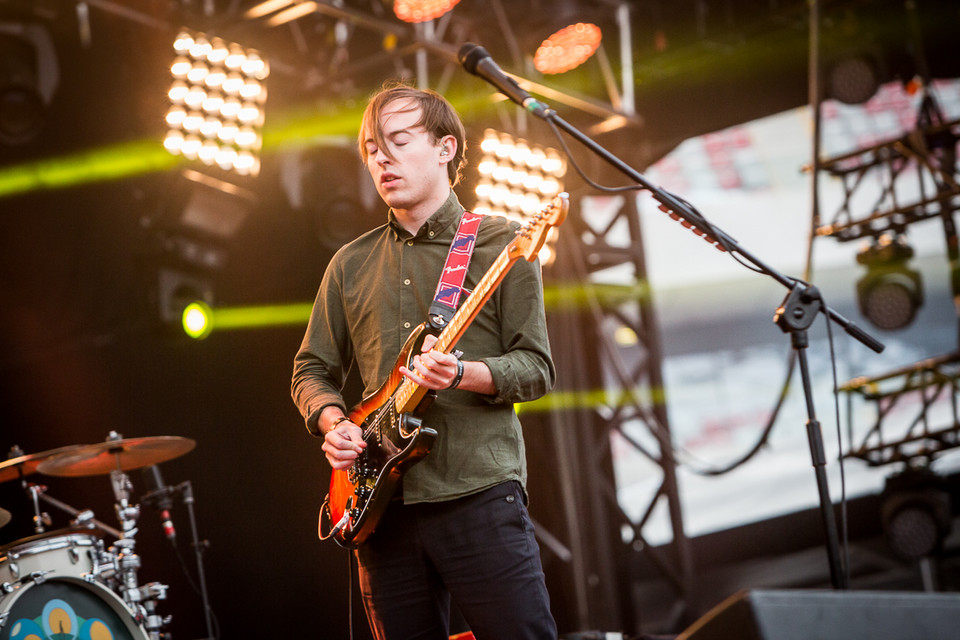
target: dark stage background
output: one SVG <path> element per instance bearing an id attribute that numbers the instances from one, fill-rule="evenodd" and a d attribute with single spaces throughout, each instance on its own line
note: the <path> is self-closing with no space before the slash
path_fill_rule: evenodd
<path id="1" fill-rule="evenodd" d="M 21 447 L 25 453 L 102 442 L 112 430 L 126 437 L 179 436 L 196 440 L 195 450 L 160 466 L 167 484 L 192 482 L 200 538 L 209 541 L 204 566 L 220 638 L 347 637 L 351 598 L 347 554 L 331 542 L 317 542 L 316 519 L 330 476 L 318 442 L 307 434 L 288 394 L 291 367 L 304 325 L 219 332 L 195 342 L 157 321 L 157 236 L 183 208 L 189 190 L 176 164 L 77 184 L 38 182 L 35 189 L 0 197 L 0 448 Z M 270 81 L 266 135 L 335 104 L 354 124 L 366 96 L 387 77 L 412 74 L 413 59 L 396 62 L 381 33 L 354 26 L 353 63 L 374 52 L 381 57 L 353 67 L 334 56 L 332 19 L 316 14 L 299 35 L 235 19 L 251 2 L 89 2 L 92 44 L 81 43 L 75 2 L 0 0 L 0 22 L 40 21 L 51 30 L 59 62 L 59 84 L 38 137 L 21 145 L 0 145 L 0 172 L 22 166 L 31 180 L 39 176 L 37 162 L 56 158 L 82 174 L 86 152 L 132 142 L 161 143 L 173 35 L 183 22 L 194 28 L 229 27 L 227 37 L 280 52 Z M 667 51 L 693 51 L 696 68 L 684 68 L 684 55 L 639 70 L 638 108 L 646 124 L 597 137 L 641 170 L 688 137 L 802 104 L 806 99 L 804 3 L 732 3 L 704 15 L 668 1 L 636 13 L 637 50 L 654 57 L 656 26 L 692 48 Z M 384 219 L 362 186 L 359 162 L 348 152 L 355 129 L 332 127 L 323 119 L 294 143 L 266 148 L 260 178 L 244 184 L 256 197 L 238 233 L 225 244 L 227 264 L 213 276 L 218 306 L 311 302 L 330 254 L 341 243 Z M 180 640 L 206 637 L 203 610 L 187 576 L 196 573 L 186 508 L 178 499 L 173 510 L 179 556 L 163 536 L 157 512 L 144 505 L 136 538 L 141 582 L 157 581 L 171 587 L 159 613 L 173 615 L 170 631 Z M 49 494 L 116 527 L 112 492 L 108 476 L 72 479 L 35 475 L 29 479 L 47 485 Z M 506 60 L 507 47 L 486 2 L 463 0 L 456 11 L 464 18 L 456 37 L 483 42 L 495 57 Z M 531 453 L 532 515 L 541 522 L 558 519 L 554 479 L 559 473 L 548 453 Z M 956 8 L 948 2 L 932 4 L 943 18 L 928 45 L 942 54 L 930 60 L 936 77 L 957 77 Z M 0 505 L 14 516 L 0 531 L 0 545 L 32 535 L 30 503 L 17 482 L 0 483 Z M 577 631 L 567 593 L 573 587 L 551 557 L 546 566 L 560 631 Z M 725 34 L 732 25 L 745 42 L 760 33 L 764 48 L 744 59 L 726 58 L 705 36 Z M 487 85 L 432 61 L 433 78 L 451 72 L 458 95 L 489 97 Z M 593 66 L 556 82 L 557 86 L 603 95 L 601 74 Z M 511 24 L 523 32 L 528 17 L 543 12 L 550 2 L 504 2 Z M 298 207 L 280 178 L 293 158 L 304 168 L 303 204 Z M 475 141 L 485 126 L 504 120 L 503 112 L 466 108 L 465 117 Z M 384 2 L 345 2 L 348 9 L 392 20 Z M 549 445 L 549 432 L 532 416 L 523 417 L 531 442 Z M 354 638 L 368 637 L 359 598 L 353 595 Z M 900 71 L 904 46 L 892 47 L 886 81 Z M 333 207 L 334 195 L 364 193 L 350 210 Z M 768 39 L 788 22 L 792 26 L 782 51 Z M 68 526 L 69 516 L 47 506 L 54 531 Z M 136 498 L 147 489 L 140 471 L 130 472 Z M 583 6 L 610 16 L 611 3 L 584 2 Z M 901 4 L 853 2 L 859 12 Z M 201 5 L 215 6 L 215 17 L 204 16 Z M 564 114 L 579 124 L 582 117 L 569 108 Z M 332 141 L 316 131 L 346 136 Z M 629 584 L 610 587 L 626 594 Z"/>
<path id="2" fill-rule="evenodd" d="M 221 624 L 221 637 L 271 637 L 279 628 L 311 630 L 318 624 L 335 638 L 334 628 L 346 631 L 347 555 L 332 543 L 320 544 L 316 537 L 316 517 L 329 477 L 318 442 L 307 434 L 288 396 L 291 364 L 303 327 L 214 334 L 201 343 L 162 333 L 146 313 L 149 283 L 137 278 L 136 240 L 117 236 L 118 226 L 135 237 L 140 204 L 135 196 L 117 200 L 111 187 L 82 189 L 68 210 L 43 204 L 45 197 L 8 200 L 4 209 L 32 213 L 28 216 L 3 215 L 3 320 L 2 415 L 4 448 L 17 444 L 28 454 L 66 445 L 99 443 L 112 429 L 129 438 L 172 434 L 196 440 L 196 450 L 160 466 L 167 484 L 192 481 L 200 537 L 210 541 L 205 563 L 212 606 Z M 311 250 L 308 235 L 289 233 L 275 209 L 268 215 L 257 215 L 238 242 L 234 257 L 237 299 L 257 290 L 298 292 L 293 300 L 310 300 L 325 263 L 324 253 Z M 183 576 L 176 554 L 161 533 L 158 514 L 144 505 L 136 547 L 143 562 L 140 579 L 170 584 L 169 598 L 160 611 L 175 614 L 171 629 L 178 638 L 205 637 L 201 603 Z M 98 519 L 117 527 L 109 477 L 76 478 L 31 477 L 49 486 L 50 495 L 80 509 L 93 508 Z M 4 544 L 30 534 L 30 504 L 15 481 L 0 486 L 0 504 L 14 514 L 14 521 L 0 532 Z M 180 552 L 191 574 L 195 573 L 186 508 L 178 502 L 173 512 Z M 147 490 L 140 471 L 131 471 L 135 497 Z M 55 529 L 67 526 L 68 516 L 48 507 Z M 287 257 L 290 267 L 278 273 L 277 256 Z M 232 297 L 226 280 L 221 289 L 225 300 Z M 269 246 L 282 248 L 277 254 L 263 250 Z"/>

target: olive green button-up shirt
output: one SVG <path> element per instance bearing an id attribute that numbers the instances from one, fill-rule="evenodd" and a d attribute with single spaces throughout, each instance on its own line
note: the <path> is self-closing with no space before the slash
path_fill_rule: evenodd
<path id="1" fill-rule="evenodd" d="M 412 236 L 398 225 L 391 211 L 389 222 L 339 249 L 325 271 L 302 344 L 294 360 L 292 396 L 312 435 L 321 436 L 316 420 L 325 406 L 335 405 L 346 411 L 347 404 L 340 393 L 350 368 L 356 364 L 367 396 L 376 391 L 397 364 L 397 357 L 411 331 L 425 320 L 463 210 L 452 190 L 447 202 Z M 497 392 L 493 397 L 460 390 L 439 391 L 435 403 L 422 415 L 423 423 L 439 432 L 429 455 L 405 472 L 402 497 L 406 503 L 443 501 L 469 495 L 508 480 L 526 481 L 526 460 L 520 424 L 512 403 L 536 399 L 552 388 L 556 376 L 546 330 L 539 262 L 532 263 L 519 258 L 456 345 L 465 360 L 483 361 L 490 369 Z M 463 288 L 472 290 L 515 234 L 517 225 L 500 217 L 488 216 L 483 219 Z"/>

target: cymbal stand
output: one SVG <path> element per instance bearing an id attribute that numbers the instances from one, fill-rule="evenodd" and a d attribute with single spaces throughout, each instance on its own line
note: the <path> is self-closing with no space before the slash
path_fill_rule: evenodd
<path id="1" fill-rule="evenodd" d="M 41 511 L 39 501 L 46 489 L 45 486 L 28 483 L 25 476 L 22 466 L 18 466 L 17 471 L 21 485 L 25 491 L 29 494 L 33 507 L 34 514 L 32 518 L 34 526 L 34 533 L 39 534 L 44 533 L 46 526 L 50 526 L 52 521 L 48 513 Z M 9 459 L 22 457 L 24 453 L 23 449 L 17 445 L 13 445 L 10 450 L 8 456 Z"/>
<path id="2" fill-rule="evenodd" d="M 156 614 L 156 601 L 165 599 L 168 586 L 157 583 L 150 583 L 143 586 L 139 586 L 138 573 L 141 563 L 139 556 L 135 552 L 135 537 L 138 530 L 136 524 L 141 511 L 139 505 L 129 503 L 132 484 L 127 474 L 121 468 L 119 456 L 117 456 L 117 468 L 110 472 L 111 483 L 116 500 L 115 509 L 123 532 L 114 545 L 118 551 L 121 584 L 120 589 L 122 598 L 133 611 L 137 612 L 137 618 L 143 625 L 152 640 L 160 640 L 162 627 L 168 622 L 169 618 L 163 618 Z"/>
<path id="3" fill-rule="evenodd" d="M 140 516 L 140 505 L 130 504 L 130 492 L 133 487 L 129 477 L 120 467 L 120 462 L 117 458 L 117 468 L 110 472 L 110 482 L 113 487 L 113 494 L 117 501 L 115 506 L 122 533 L 113 546 L 117 548 L 120 567 L 120 594 L 131 609 L 137 612 L 137 617 L 149 634 L 151 639 L 157 640 L 161 637 L 160 630 L 167 621 L 156 614 L 156 600 L 164 600 L 167 596 L 167 585 L 152 582 L 141 587 L 137 575 L 140 568 L 140 557 L 135 552 L 137 530 L 137 520 Z"/>
<path id="4" fill-rule="evenodd" d="M 41 511 L 39 502 L 46 490 L 46 486 L 30 483 L 23 481 L 24 487 L 30 496 L 32 502 L 34 514 L 32 518 L 35 533 L 40 534 L 45 532 L 45 527 L 50 525 L 52 521 L 48 513 Z"/>
<path id="5" fill-rule="evenodd" d="M 137 532 L 136 522 L 140 513 L 139 506 L 129 503 L 129 497 L 132 486 L 128 476 L 120 469 L 118 463 L 118 468 L 110 472 L 111 482 L 116 501 L 115 508 L 118 520 L 121 526 L 122 533 L 118 540 L 114 543 L 119 551 L 120 569 L 122 584 L 121 588 L 123 599 L 132 607 L 136 607 L 140 602 L 137 573 L 140 567 L 140 560 L 135 551 L 135 536 Z"/>

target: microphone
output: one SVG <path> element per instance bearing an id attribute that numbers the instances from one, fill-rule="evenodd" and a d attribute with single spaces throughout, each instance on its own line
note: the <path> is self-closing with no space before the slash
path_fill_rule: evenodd
<path id="1" fill-rule="evenodd" d="M 176 533 L 171 517 L 170 510 L 172 506 L 171 494 L 173 489 L 165 485 L 159 467 L 155 465 L 151 465 L 143 469 L 145 482 L 149 491 L 142 497 L 142 501 L 160 510 L 161 524 L 166 538 L 175 543 Z"/>
<path id="2" fill-rule="evenodd" d="M 535 99 L 526 91 L 511 77 L 505 74 L 483 47 L 472 43 L 465 43 L 458 52 L 458 59 L 466 71 L 482 78 L 499 90 L 500 92 L 519 105 L 541 117 L 546 114 L 547 107 Z"/>

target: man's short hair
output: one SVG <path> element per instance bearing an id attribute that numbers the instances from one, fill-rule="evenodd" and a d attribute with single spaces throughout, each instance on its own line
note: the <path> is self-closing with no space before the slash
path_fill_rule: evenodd
<path id="1" fill-rule="evenodd" d="M 364 141 L 367 136 L 373 139 L 379 149 L 387 150 L 382 133 L 383 128 L 380 118 L 385 107 L 396 100 L 413 99 L 421 111 L 421 117 L 416 126 L 421 126 L 437 141 L 448 135 L 453 135 L 457 142 L 457 148 L 454 156 L 447 165 L 449 179 L 452 185 L 456 185 L 462 176 L 462 169 L 465 164 L 466 143 L 464 126 L 453 106 L 442 96 L 433 90 L 417 88 L 401 84 L 385 86 L 370 99 L 365 110 L 361 124 L 358 140 L 361 158 L 366 162 L 368 155 Z"/>

